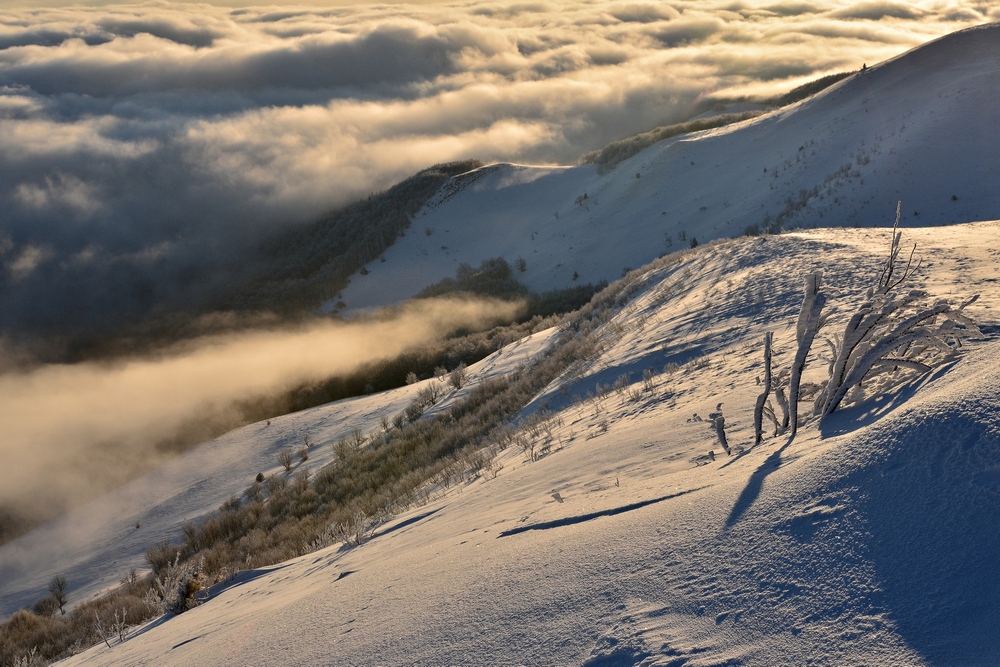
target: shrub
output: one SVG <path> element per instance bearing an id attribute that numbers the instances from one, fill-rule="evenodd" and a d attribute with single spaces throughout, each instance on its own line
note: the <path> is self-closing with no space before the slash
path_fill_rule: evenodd
<path id="1" fill-rule="evenodd" d="M 465 383 L 467 379 L 467 367 L 463 362 L 449 374 L 449 382 L 453 388 L 460 389 Z"/>
<path id="2" fill-rule="evenodd" d="M 102 640 L 97 624 L 115 636 L 120 626 L 122 638 L 128 627 L 140 624 L 159 612 L 147 605 L 144 599 L 152 584 L 149 577 L 128 576 L 120 587 L 97 599 L 83 601 L 65 615 L 45 616 L 24 610 L 17 612 L 6 621 L 0 623 L 0 665 L 44 665 L 67 656 L 72 651 L 76 651 Z"/>
<path id="3" fill-rule="evenodd" d="M 51 595 L 46 595 L 35 602 L 31 610 L 38 616 L 50 617 L 60 610 L 57 600 Z"/>
<path id="4" fill-rule="evenodd" d="M 46 658 L 50 659 L 62 654 L 69 648 L 69 637 L 67 631 L 67 624 L 62 617 L 52 617 L 40 616 L 26 610 L 19 610 L 0 626 L 0 662 L 11 665 L 27 656 L 31 659 Z"/>
<path id="5" fill-rule="evenodd" d="M 199 603 L 198 594 L 205 586 L 205 578 L 200 564 L 182 563 L 179 552 L 173 563 L 167 566 L 159 577 L 154 580 L 154 594 L 150 599 L 158 602 L 161 612 L 179 614 L 192 608 Z"/>

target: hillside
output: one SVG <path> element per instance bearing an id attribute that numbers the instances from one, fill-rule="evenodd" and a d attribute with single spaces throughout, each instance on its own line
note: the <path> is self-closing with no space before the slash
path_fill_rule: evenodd
<path id="1" fill-rule="evenodd" d="M 931 226 L 1000 218 L 1000 195 L 992 185 L 1000 171 L 1000 139 L 992 130 L 1000 121 L 994 94 L 1000 82 L 1000 23 L 951 34 L 858 73 L 801 102 L 743 123 L 666 139 L 601 175 L 599 166 L 539 167 L 505 164 L 492 165 L 452 179 L 416 216 L 411 232 L 365 268 L 368 275 L 355 275 L 341 298 L 352 309 L 396 302 L 454 273 L 461 263 L 475 266 L 488 257 L 525 258 L 527 270 L 518 277 L 536 291 L 619 278 L 626 267 L 633 268 L 691 243 L 774 229 L 889 226 L 896 201 L 903 200 L 905 226 Z"/>
<path id="2" fill-rule="evenodd" d="M 378 529 L 372 541 L 351 550 L 336 545 L 274 567 L 246 571 L 214 590 L 213 599 L 181 616 L 162 618 L 121 644 L 100 645 L 65 663 L 102 665 L 385 664 L 805 664 L 987 664 L 999 648 L 990 629 L 999 614 L 991 556 L 1000 546 L 991 528 L 1000 518 L 995 500 L 1000 408 L 996 401 L 997 253 L 990 249 L 1000 222 L 904 232 L 925 261 L 915 284 L 951 299 L 983 293 L 971 309 L 987 333 L 960 361 L 886 396 L 854 406 L 817 427 L 811 419 L 791 444 L 774 437 L 752 448 L 751 412 L 761 368 L 760 337 L 765 330 L 775 330 L 778 366 L 789 363 L 803 273 L 822 268 L 835 297 L 833 331 L 842 326 L 849 302 L 872 280 L 889 239 L 883 230 L 824 230 L 707 245 L 628 276 L 631 296 L 598 332 L 604 352 L 547 387 L 522 414 L 550 409 L 551 452 L 531 463 L 516 446 L 500 452 L 501 471 L 432 490 L 426 502 Z M 173 473 L 162 471 L 0 551 L 4 594 L 31 577 L 29 564 L 14 574 L 8 565 L 18 551 L 34 562 L 45 553 L 47 571 L 33 578 L 36 595 L 53 567 L 77 583 L 101 570 L 108 585 L 142 560 L 139 541 L 124 539 L 138 521 L 145 539 L 176 535 L 181 521 L 212 510 L 298 433 L 314 438 L 317 462 L 354 428 L 376 429 L 380 416 L 401 409 L 414 387 L 339 403 L 237 431 L 179 459 Z M 469 387 L 536 357 L 551 341 L 550 332 L 509 347 L 471 369 Z M 748 451 L 732 458 L 723 456 L 704 417 L 722 402 L 730 442 Z M 594 391 L 627 374 L 629 385 L 597 402 Z M 141 488 L 159 489 L 152 504 L 135 500 Z M 75 584 L 74 599 L 101 586 Z M 652 391 L 643 390 L 645 369 L 654 372 Z M 116 513 L 118 518 L 86 524 L 82 520 Z"/>

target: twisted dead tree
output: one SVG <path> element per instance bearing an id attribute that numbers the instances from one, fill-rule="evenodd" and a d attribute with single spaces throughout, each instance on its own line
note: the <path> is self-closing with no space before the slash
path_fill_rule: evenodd
<path id="1" fill-rule="evenodd" d="M 964 313 L 965 308 L 978 300 L 978 294 L 957 307 L 942 299 L 932 301 L 928 292 L 915 289 L 903 292 L 899 289 L 912 277 L 920 263 L 913 265 L 914 246 L 905 265 L 898 268 L 902 232 L 898 230 L 900 208 L 898 204 L 889 254 L 881 270 L 877 284 L 868 290 L 864 300 L 848 321 L 843 333 L 828 343 L 832 352 L 829 368 L 829 378 L 816 400 L 816 412 L 822 417 L 832 414 L 852 390 L 874 382 L 879 376 L 897 373 L 901 368 L 923 373 L 959 352 L 965 339 L 982 335 L 974 321 Z"/>
<path id="2" fill-rule="evenodd" d="M 796 328 L 797 351 L 790 372 L 788 402 L 788 408 L 790 420 L 789 437 L 793 438 L 797 432 L 798 422 L 798 406 L 801 378 L 810 349 L 817 333 L 826 321 L 821 312 L 826 303 L 826 296 L 820 290 L 822 282 L 822 272 L 814 272 L 805 279 L 805 293 Z"/>
<path id="3" fill-rule="evenodd" d="M 815 413 L 824 418 L 838 409 L 851 392 L 863 393 L 863 387 L 885 390 L 906 377 L 897 375 L 903 370 L 925 373 L 960 352 L 965 340 L 983 335 L 964 310 L 978 299 L 976 295 L 956 307 L 944 299 L 932 300 L 927 292 L 917 289 L 903 290 L 921 264 L 919 259 L 914 263 L 915 243 L 904 265 L 900 257 L 902 234 L 899 228 L 900 205 L 898 203 L 888 257 L 880 270 L 876 284 L 867 291 L 863 301 L 849 319 L 842 333 L 826 341 L 831 353 L 827 380 L 820 384 L 814 405 Z M 764 382 L 754 408 L 755 445 L 763 439 L 763 419 L 768 418 L 775 426 L 775 435 L 787 429 L 791 439 L 796 435 L 802 374 L 815 337 L 826 321 L 822 311 L 828 298 L 821 291 L 823 274 L 816 272 L 806 275 L 804 295 L 796 327 L 796 355 L 789 370 L 772 375 L 772 332 L 766 333 L 764 339 Z M 771 392 L 784 414 L 780 424 L 769 399 Z M 786 400 L 783 384 L 785 376 L 788 380 L 788 395 Z"/>

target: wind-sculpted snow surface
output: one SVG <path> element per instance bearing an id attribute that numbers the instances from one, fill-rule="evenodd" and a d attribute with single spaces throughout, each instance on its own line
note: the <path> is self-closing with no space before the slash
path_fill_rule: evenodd
<path id="1" fill-rule="evenodd" d="M 1000 223 L 905 231 L 926 259 L 914 280 L 919 287 L 949 299 L 980 290 L 984 297 L 968 308 L 986 334 L 959 359 L 884 395 L 847 405 L 821 422 L 802 404 L 797 439 L 767 438 L 755 446 L 752 414 L 764 331 L 774 331 L 774 364 L 785 367 L 793 359 L 802 275 L 822 269 L 825 289 L 839 291 L 828 312 L 837 326 L 848 318 L 850 297 L 862 293 L 878 270 L 889 231 L 828 230 L 707 245 L 633 273 L 603 296 L 618 304 L 600 331 L 603 354 L 575 365 L 526 407 L 524 435 L 550 439 L 547 453 L 533 461 L 515 446 L 500 453 L 501 472 L 432 493 L 428 503 L 399 516 L 353 550 L 334 546 L 276 566 L 245 573 L 216 589 L 208 602 L 180 616 L 163 618 L 120 644 L 98 646 L 65 662 L 69 665 L 367 665 L 442 664 L 715 665 L 985 665 L 1000 653 L 995 627 L 1000 617 L 1000 579 L 995 574 L 995 555 L 1000 549 L 1000 410 L 995 276 L 998 256 L 991 247 Z M 707 416 L 722 402 L 732 457 L 720 452 Z M 470 376 L 512 368 L 498 359 L 470 369 Z M 826 369 L 812 362 L 803 377 L 804 387 Z"/>

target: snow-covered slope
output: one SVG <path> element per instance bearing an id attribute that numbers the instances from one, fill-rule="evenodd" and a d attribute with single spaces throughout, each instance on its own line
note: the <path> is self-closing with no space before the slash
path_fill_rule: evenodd
<path id="1" fill-rule="evenodd" d="M 778 221 L 785 227 L 890 226 L 896 201 L 903 200 L 905 226 L 929 226 L 1000 218 L 1000 191 L 994 186 L 1000 174 L 1000 113 L 1000 23 L 952 34 L 852 76 L 810 99 L 748 122 L 662 141 L 601 176 L 594 164 L 567 168 L 496 164 L 453 179 L 416 217 L 410 232 L 368 267 L 368 275 L 356 275 L 341 297 L 350 309 L 396 302 L 453 273 L 461 262 L 476 266 L 484 259 L 503 255 L 511 263 L 521 256 L 528 269 L 517 277 L 534 289 L 543 290 L 619 278 L 623 268 L 640 266 L 657 256 L 691 243 L 741 234 L 751 225 L 764 229 Z"/>
<path id="2" fill-rule="evenodd" d="M 999 222 L 905 231 L 924 261 L 915 284 L 950 298 L 982 293 L 972 312 L 988 335 L 957 362 L 886 397 L 853 406 L 818 428 L 810 421 L 790 445 L 781 437 L 751 448 L 754 377 L 761 373 L 760 335 L 774 329 L 778 366 L 789 364 L 803 273 L 823 269 L 832 295 L 831 320 L 840 323 L 877 268 L 889 236 L 885 230 L 820 230 L 706 246 L 646 274 L 642 287 L 603 330 L 604 353 L 586 367 L 553 383 L 527 409 L 552 409 L 554 451 L 534 463 L 508 448 L 498 477 L 470 481 L 387 523 L 367 544 L 350 550 L 332 547 L 271 568 L 244 573 L 205 604 L 180 616 L 160 619 L 121 644 L 100 645 L 67 661 L 69 665 L 240 665 L 565 664 L 608 665 L 994 665 L 1000 646 L 994 627 L 1000 619 L 1000 583 L 994 561 L 999 548 L 1000 373 L 997 369 Z M 398 407 L 398 394 L 335 404 L 289 417 L 300 428 L 354 418 L 367 425 L 370 416 Z M 707 460 L 708 449 L 720 450 L 704 417 L 722 402 L 731 443 L 749 448 L 739 456 Z M 628 373 L 632 389 L 595 402 L 591 390 Z M 502 353 L 536 355 L 547 339 L 541 336 Z M 481 368 L 501 373 L 517 360 L 488 359 Z M 641 391 L 644 369 L 656 371 L 653 391 Z M 231 437 L 252 440 L 259 424 Z M 175 499 L 175 506 L 190 514 L 193 505 Z M 268 427 L 290 431 L 293 422 Z"/>
<path id="3" fill-rule="evenodd" d="M 296 451 L 309 443 L 309 461 L 297 461 L 290 474 L 304 467 L 317 470 L 334 460 L 333 443 L 350 436 L 355 427 L 367 433 L 377 429 L 383 416 L 390 420 L 404 409 L 427 383 L 423 382 L 376 395 L 344 400 L 240 428 L 201 445 L 182 456 L 94 502 L 86 504 L 0 548 L 0 618 L 30 605 L 42 595 L 49 580 L 58 573 L 68 577 L 71 597 L 78 602 L 117 585 L 130 568 L 149 569 L 145 559 L 146 549 L 164 539 L 176 539 L 185 523 L 203 517 L 251 485 L 257 474 L 282 473 L 277 454 L 286 449 Z M 491 355 L 468 369 L 480 381 L 509 371 L 545 347 L 550 334 L 540 334 Z M 445 394 L 435 408 L 444 409 L 469 391 L 465 389 Z"/>

